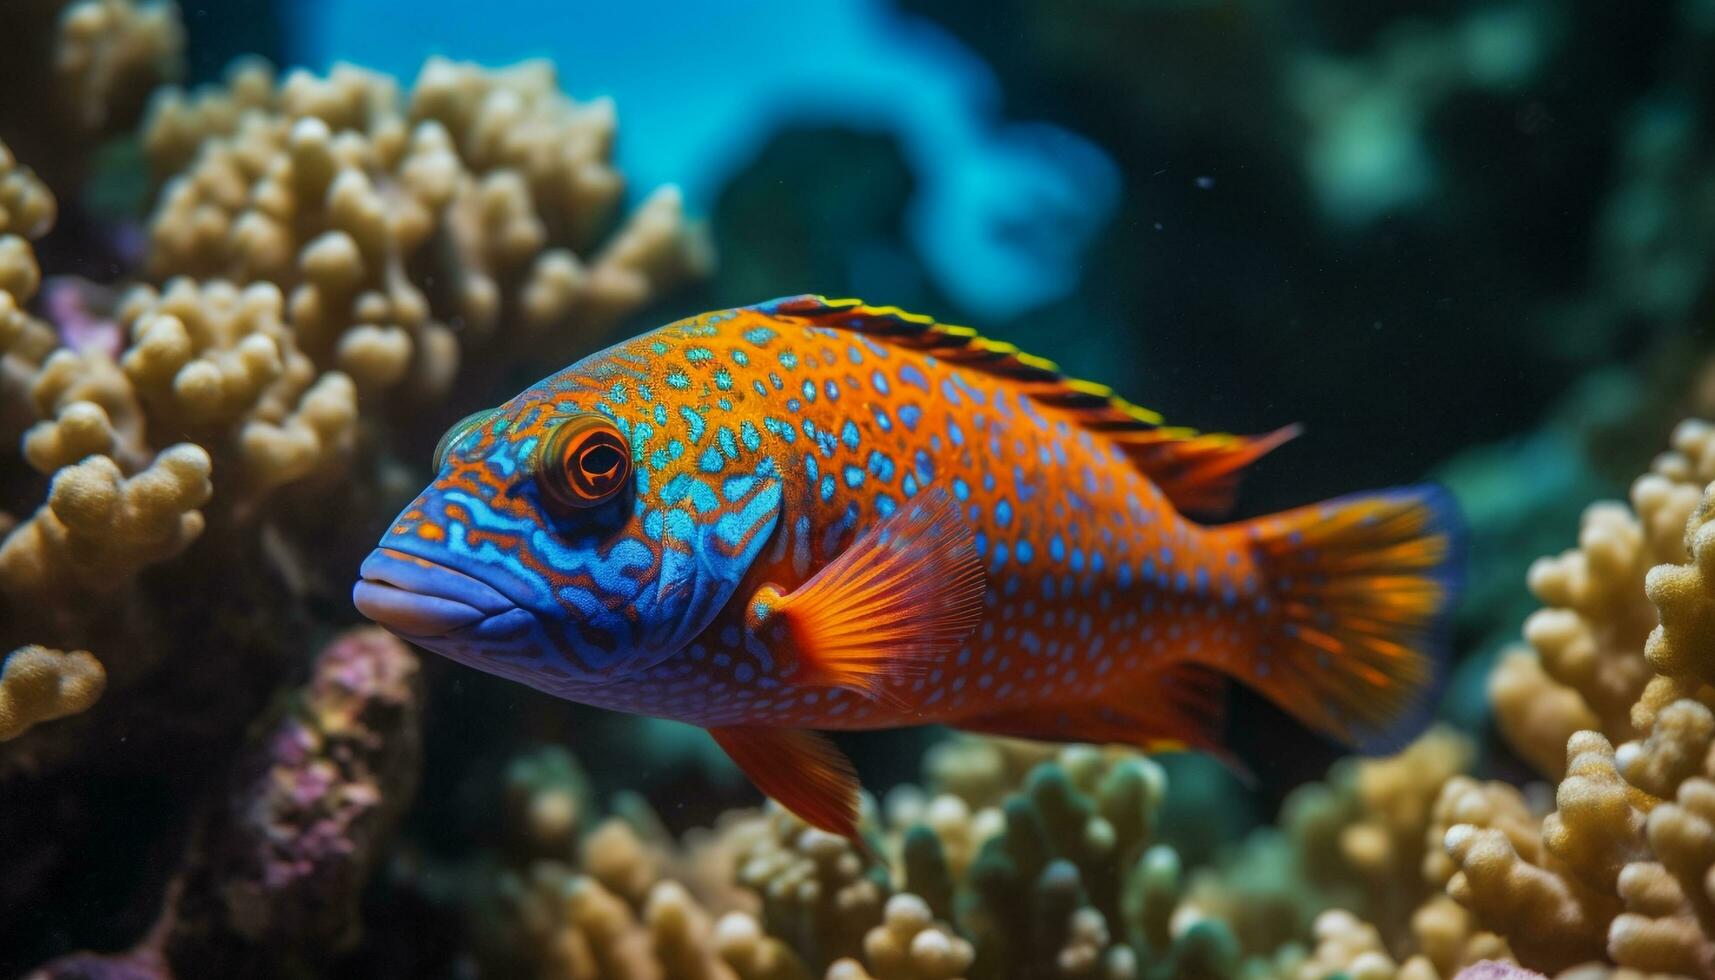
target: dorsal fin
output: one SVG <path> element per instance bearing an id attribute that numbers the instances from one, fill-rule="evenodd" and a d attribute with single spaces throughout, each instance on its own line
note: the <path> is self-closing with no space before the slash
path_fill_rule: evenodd
<path id="1" fill-rule="evenodd" d="M 815 295 L 800 295 L 760 303 L 754 308 L 771 315 L 801 318 L 829 328 L 847 329 L 1013 382 L 1034 401 L 1069 413 L 1084 427 L 1114 440 L 1180 511 L 1199 516 L 1218 516 L 1231 506 L 1243 468 L 1300 432 L 1296 425 L 1255 437 L 1206 432 L 1166 425 L 1159 414 L 1129 402 L 1103 384 L 1067 377 L 1054 362 L 1021 351 L 1014 345 L 981 336 L 972 328 L 947 324 L 893 307 L 868 305 L 857 299 L 830 299 Z"/>

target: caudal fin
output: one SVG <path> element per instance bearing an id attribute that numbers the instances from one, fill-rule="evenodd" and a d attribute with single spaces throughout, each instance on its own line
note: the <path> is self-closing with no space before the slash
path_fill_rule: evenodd
<path id="1" fill-rule="evenodd" d="M 1419 733 L 1434 710 L 1447 669 L 1449 618 L 1462 581 L 1462 523 L 1452 498 L 1443 488 L 1427 485 L 1345 497 L 1233 526 L 1247 538 L 1258 566 L 1267 624 L 1249 676 L 1241 678 L 1309 726 L 1370 755 L 1397 751 Z"/>

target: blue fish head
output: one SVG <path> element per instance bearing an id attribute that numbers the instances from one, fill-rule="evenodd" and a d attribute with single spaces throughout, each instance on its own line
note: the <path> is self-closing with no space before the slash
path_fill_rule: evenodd
<path id="1" fill-rule="evenodd" d="M 498 409 L 471 416 L 450 430 L 436 456 L 437 477 L 397 518 L 362 567 L 352 598 L 360 611 L 406 639 L 471 666 L 570 697 L 584 686 L 632 677 L 676 653 L 702 632 L 729 601 L 778 525 L 783 490 L 772 458 L 752 452 L 722 473 L 709 473 L 697 445 L 718 442 L 695 409 L 662 411 L 647 378 L 623 353 L 597 355 L 527 390 Z"/>

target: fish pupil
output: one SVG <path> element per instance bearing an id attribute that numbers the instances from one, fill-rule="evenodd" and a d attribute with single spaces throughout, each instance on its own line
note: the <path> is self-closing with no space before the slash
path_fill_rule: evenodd
<path id="1" fill-rule="evenodd" d="M 598 482 L 615 475 L 622 462 L 622 456 L 616 448 L 607 444 L 598 444 L 586 450 L 579 458 L 579 464 L 586 477 Z"/>

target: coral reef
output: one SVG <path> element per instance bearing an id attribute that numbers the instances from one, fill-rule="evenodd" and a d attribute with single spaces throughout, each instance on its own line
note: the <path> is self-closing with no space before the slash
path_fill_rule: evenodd
<path id="1" fill-rule="evenodd" d="M 1715 718 L 1696 654 L 1701 639 L 1693 626 L 1710 602 L 1701 569 L 1712 539 L 1702 533 L 1712 497 L 1696 488 L 1715 474 L 1706 472 L 1710 427 L 1687 422 L 1674 433 L 1674 449 L 1634 486 L 1635 517 L 1609 509 L 1606 535 L 1585 535 L 1586 551 L 1609 558 L 1634 556 L 1642 541 L 1678 541 L 1678 547 L 1655 546 L 1678 559 L 1642 574 L 1622 561 L 1605 567 L 1611 576 L 1588 575 L 1580 581 L 1585 608 L 1652 602 L 1661 625 L 1632 619 L 1611 645 L 1609 657 L 1629 659 L 1633 705 L 1626 721 L 1634 735 L 1619 745 L 1599 731 L 1577 731 L 1566 741 L 1564 774 L 1555 793 L 1556 810 L 1542 818 L 1539 835 L 1531 835 L 1528 811 L 1512 789 L 1489 783 L 1489 797 L 1506 801 L 1513 816 L 1506 828 L 1464 811 L 1446 833 L 1445 844 L 1456 869 L 1447 883 L 1448 892 L 1507 938 L 1526 965 L 1552 971 L 1601 957 L 1628 969 L 1707 976 L 1715 969 L 1705 877 L 1713 856 L 1702 841 L 1710 835 L 1708 749 L 1715 736 Z M 1601 564 L 1601 558 L 1569 559 L 1573 572 Z M 1469 793 L 1473 786 L 1448 784 L 1447 794 Z"/>
<path id="2" fill-rule="evenodd" d="M 392 79 L 349 66 L 337 66 L 325 80 L 297 71 L 276 82 L 265 65 L 237 65 L 224 87 L 187 95 L 169 91 L 155 105 L 142 135 L 150 162 L 165 182 L 150 224 L 149 272 L 156 278 L 187 276 L 278 285 L 296 341 L 316 363 L 336 366 L 367 388 L 388 388 L 408 381 L 421 396 L 435 397 L 453 382 L 461 349 L 506 339 L 547 345 L 546 363 L 563 359 L 594 332 L 663 291 L 707 269 L 709 258 L 698 237 L 684 233 L 678 192 L 665 187 L 646 199 L 595 252 L 620 202 L 624 183 L 610 161 L 616 118 L 611 102 L 579 104 L 561 94 L 551 65 L 535 61 L 497 72 L 433 58 L 403 96 Z"/>
<path id="3" fill-rule="evenodd" d="M 498 333 L 525 331 L 549 364 L 664 289 L 707 269 L 707 252 L 669 189 L 653 195 L 607 236 L 624 185 L 609 161 L 615 116 L 609 104 L 579 105 L 559 94 L 551 70 L 537 63 L 497 72 L 433 61 L 404 99 L 390 78 L 343 67 L 324 80 L 298 71 L 278 83 L 257 63 L 240 65 L 223 88 L 159 97 L 142 136 L 162 182 L 140 281 L 112 293 L 104 317 L 121 339 L 118 348 L 56 346 L 56 326 L 29 312 L 42 277 L 28 239 L 46 234 L 55 216 L 54 198 L 10 154 L 0 150 L 0 329 L 8 423 L 22 425 L 22 456 L 49 481 L 45 499 L 0 541 L 0 588 L 13 608 L 6 634 L 83 646 L 102 656 L 103 629 L 127 634 L 131 662 L 112 672 L 116 689 L 132 688 L 148 676 L 166 638 L 138 644 L 134 637 L 161 632 L 137 587 L 138 574 L 197 547 L 240 563 L 272 564 L 286 581 L 304 583 L 314 558 L 294 543 L 328 527 L 285 527 L 280 504 L 265 518 L 263 501 L 287 487 L 308 498 L 378 492 L 373 478 L 350 470 L 364 426 L 407 425 L 425 414 L 375 400 L 360 414 L 360 393 L 410 382 L 412 399 L 434 398 L 460 375 L 460 351 Z M 69 12 L 65 23 L 106 84 L 116 84 L 147 40 L 122 3 Z M 32 481 L 8 479 L 8 505 L 28 498 Z"/>
<path id="4" fill-rule="evenodd" d="M 1584 514 L 1577 548 L 1539 561 L 1529 570 L 1528 585 L 1545 607 L 1528 618 L 1523 631 L 1531 649 L 1512 651 L 1500 661 L 1489 684 L 1498 726 L 1516 749 L 1546 775 L 1557 776 L 1566 760 L 1566 741 L 1574 732 L 1593 728 L 1617 743 L 1637 737 L 1648 718 L 1635 716 L 1634 707 L 1653 673 L 1642 648 L 1657 620 L 1657 612 L 1643 588 L 1653 567 L 1686 561 L 1685 527 L 1706 483 L 1715 478 L 1715 438 L 1706 424 L 1688 421 L 1674 431 L 1671 451 L 1659 457 L 1631 487 L 1631 509 L 1616 503 L 1593 504 Z"/>
<path id="5" fill-rule="evenodd" d="M 1449 976 L 1486 958 L 1511 957 L 1509 947 L 1424 878 L 1439 788 L 1470 759 L 1466 741 L 1442 731 L 1395 759 L 1344 765 L 1295 807 L 1292 882 L 1269 891 L 1252 880 L 1254 848 L 1228 865 L 1188 874 L 1173 846 L 1159 838 L 1159 806 L 1168 788 L 1159 765 L 1131 751 L 1072 747 L 1056 751 L 1009 741 L 960 737 L 929 755 L 924 785 L 898 787 L 882 806 L 864 805 L 871 851 L 812 828 L 771 804 L 761 812 L 734 811 L 716 828 L 673 840 L 636 801 L 615 801 L 624 813 L 602 817 L 578 765 L 560 748 L 520 758 L 507 775 L 505 831 L 492 858 L 465 864 L 456 920 L 478 924 L 474 944 L 490 970 L 543 977 L 695 977 L 947 980 L 951 978 L 1249 976 Z M 1329 911 L 1337 897 L 1362 908 L 1405 909 L 1387 934 L 1350 911 Z M 1415 951 L 1398 962 L 1401 935 Z"/>
<path id="6" fill-rule="evenodd" d="M 50 905 L 20 898 L 45 887 L 71 896 L 109 893 L 134 929 L 170 866 L 168 842 L 223 793 L 260 809 L 208 818 L 192 863 L 173 872 L 182 890 L 161 948 L 173 964 L 232 954 L 232 946 L 315 948 L 325 960 L 344 951 L 378 841 L 408 794 L 409 725 L 377 727 L 369 751 L 402 771 L 341 774 L 308 743 L 301 778 L 279 770 L 276 796 L 228 785 L 235 749 L 278 692 L 303 676 L 306 636 L 323 635 L 353 619 L 345 595 L 355 561 L 346 549 L 404 503 L 449 408 L 440 401 L 455 381 L 486 391 L 505 372 L 557 368 L 646 303 L 710 270 L 709 247 L 669 187 L 628 208 L 611 153 L 617 119 L 611 103 L 571 101 L 542 62 L 495 70 L 434 60 L 407 91 L 378 73 L 341 65 L 325 77 L 241 60 L 222 83 L 188 92 L 156 86 L 176 74 L 184 34 L 172 3 L 28 0 L 0 11 L 0 89 L 53 93 L 27 111 L 16 97 L 0 104 L 0 430 L 14 463 L 0 468 L 0 651 L 13 649 L 0 685 L 0 792 L 0 833 L 14 843 L 0 869 L 24 914 L 0 923 L 0 973 L 37 943 L 66 941 L 43 927 Z M 141 235 L 100 223 L 79 191 L 91 160 L 143 116 L 137 136 L 152 184 Z M 145 803 L 153 848 L 114 882 L 77 870 L 84 858 L 130 837 L 125 805 L 93 806 L 89 788 L 152 769 L 161 776 Z M 322 725 L 364 728 L 321 686 L 306 695 Z M 279 737 L 315 743 L 314 725 Z M 136 933 L 91 939 L 112 948 Z"/>

